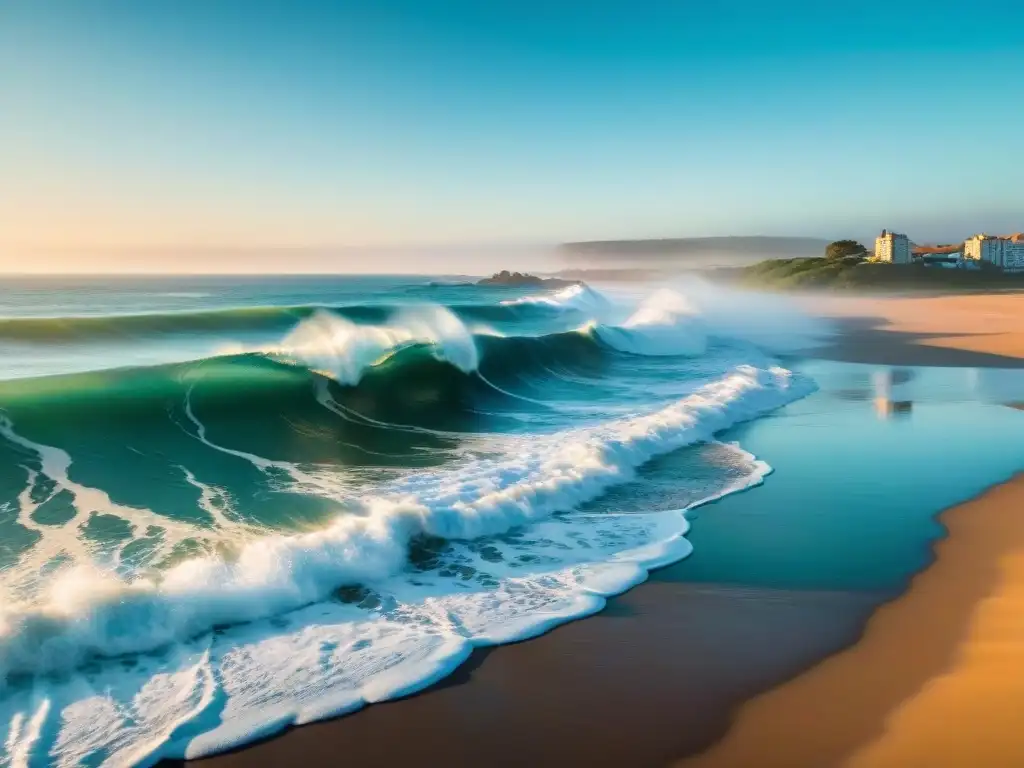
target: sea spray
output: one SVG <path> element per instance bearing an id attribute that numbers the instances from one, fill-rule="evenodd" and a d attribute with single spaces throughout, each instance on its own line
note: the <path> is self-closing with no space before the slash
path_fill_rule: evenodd
<path id="1" fill-rule="evenodd" d="M 476 370 L 479 360 L 471 333 L 458 317 L 444 307 L 422 307 L 402 310 L 385 325 L 360 325 L 326 311 L 319 311 L 299 324 L 284 340 L 275 353 L 284 359 L 294 359 L 315 370 L 324 371 L 343 384 L 353 385 L 358 383 L 367 369 L 383 361 L 400 349 L 413 344 L 428 345 L 438 358 L 451 363 L 464 372 Z"/>
<path id="2" fill-rule="evenodd" d="M 82 317 L 13 317 L 0 320 L 0 348 L 16 363 L 0 383 L 0 460 L 6 468 L 0 519 L 4 534 L 0 655 L 6 686 L 0 697 L 0 761 L 54 764 L 151 764 L 163 757 L 203 756 L 302 723 L 421 689 L 449 673 L 477 646 L 519 640 L 602 608 L 605 598 L 644 580 L 648 570 L 688 555 L 686 507 L 758 483 L 769 468 L 738 448 L 711 442 L 712 434 L 804 395 L 813 384 L 778 367 L 770 354 L 776 339 L 808 325 L 779 307 L 716 295 L 691 281 L 645 296 L 627 286 L 599 292 L 583 286 L 528 295 L 396 278 L 355 280 L 320 278 L 301 288 L 235 280 L 226 294 L 169 280 L 158 292 L 211 294 L 156 306 L 136 300 L 82 309 Z"/>
<path id="3" fill-rule="evenodd" d="M 707 330 L 697 311 L 682 294 L 668 289 L 660 289 L 642 302 L 633 314 L 619 326 L 596 324 L 591 327 L 603 342 L 620 351 L 636 355 L 669 356 L 675 355 L 698 356 L 705 352 L 707 345 Z"/>

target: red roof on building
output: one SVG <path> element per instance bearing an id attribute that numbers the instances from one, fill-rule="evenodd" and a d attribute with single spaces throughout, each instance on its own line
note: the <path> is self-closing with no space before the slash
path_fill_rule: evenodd
<path id="1" fill-rule="evenodd" d="M 915 245 L 913 248 L 913 253 L 918 255 L 931 254 L 951 254 L 959 252 L 963 246 L 958 245 L 943 245 L 939 246 L 923 245 Z"/>

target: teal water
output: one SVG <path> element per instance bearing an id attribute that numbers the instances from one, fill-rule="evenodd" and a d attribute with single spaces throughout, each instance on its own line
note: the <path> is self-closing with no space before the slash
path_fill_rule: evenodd
<path id="1" fill-rule="evenodd" d="M 809 361 L 794 366 L 816 380 L 819 391 L 762 419 L 722 434 L 722 440 L 735 440 L 773 466 L 775 472 L 753 493 L 729 497 L 690 514 L 695 555 L 658 577 L 783 589 L 874 591 L 890 595 L 902 590 L 910 576 L 930 563 L 932 542 L 945 533 L 935 515 L 1024 469 L 1024 413 L 1000 404 L 1015 401 L 1024 391 L 1024 377 L 1017 371 L 972 369 L 902 368 Z"/>
<path id="2" fill-rule="evenodd" d="M 828 330 L 777 301 L 731 294 L 694 282 L 659 288 L 573 286 L 546 290 L 480 288 L 459 277 L 315 278 L 78 278 L 12 281 L 0 293 L 0 587 L 5 592 L 0 615 L 0 758 L 15 765 L 132 765 L 214 753 L 279 730 L 420 690 L 447 675 L 477 647 L 520 640 L 595 611 L 663 565 L 654 577 L 795 589 L 895 593 L 928 559 L 938 511 L 1017 471 L 1024 455 L 1020 413 L 998 406 L 1024 390 L 1014 372 L 900 369 L 793 360 L 787 351 Z"/>
<path id="3" fill-rule="evenodd" d="M 474 647 L 519 640 L 602 608 L 606 598 L 645 579 L 649 569 L 688 555 L 686 508 L 758 482 L 768 467 L 740 447 L 717 442 L 714 434 L 813 392 L 813 380 L 780 366 L 761 322 L 735 324 L 735 312 L 696 288 L 599 291 L 579 284 L 544 290 L 480 287 L 462 278 L 98 278 L 20 279 L 0 287 L 0 629 L 0 709 L 5 761 L 32 765 L 133 764 L 214 753 L 289 725 L 343 713 L 423 688 L 458 667 Z"/>

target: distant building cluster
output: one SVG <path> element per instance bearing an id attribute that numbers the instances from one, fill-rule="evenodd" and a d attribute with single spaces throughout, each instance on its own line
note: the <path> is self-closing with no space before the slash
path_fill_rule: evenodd
<path id="1" fill-rule="evenodd" d="M 1017 271 L 1024 270 L 1024 234 L 1020 233 L 1005 237 L 993 236 L 983 234 L 976 235 L 964 242 L 964 258 L 983 262 L 987 262 L 1007 271 Z"/>
<path id="2" fill-rule="evenodd" d="M 920 248 L 921 254 L 915 254 L 915 246 L 906 235 L 883 230 L 875 242 L 875 261 L 897 264 L 910 264 L 918 261 L 935 266 L 966 268 L 976 268 L 985 263 L 1006 271 L 1024 271 L 1024 232 L 1006 236 L 994 236 L 986 234 L 978 234 L 964 241 L 963 247 L 954 253 L 940 254 L 931 254 L 926 251 L 938 249 Z"/>
<path id="3" fill-rule="evenodd" d="M 906 235 L 883 230 L 880 236 L 876 238 L 875 249 L 875 256 L 878 261 L 897 264 L 910 264 L 912 260 L 912 243 Z"/>

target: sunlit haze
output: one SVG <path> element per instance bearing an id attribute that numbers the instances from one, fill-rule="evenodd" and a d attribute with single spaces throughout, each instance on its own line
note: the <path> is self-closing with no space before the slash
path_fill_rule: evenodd
<path id="1" fill-rule="evenodd" d="M 629 768 L 1024 768 L 1024 94 L 1024 0 L 0 0 L 0 768 L 102 767 Z"/>
<path id="2" fill-rule="evenodd" d="M 1024 17 L 1019 3 L 870 0 L 841 8 L 822 2 L 563 2 L 257 2 L 177 3 L 13 1 L 0 7 L 0 269 L 7 271 L 464 271 L 481 260 L 444 255 L 448 245 L 554 244 L 565 240 L 752 234 L 864 238 L 893 225 L 923 241 L 961 239 L 975 230 L 1014 231 L 1024 202 L 1024 186 L 999 181 L 1022 166 L 1024 48 L 1019 34 L 994 35 L 993 30 L 1019 30 Z"/>

